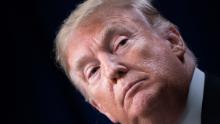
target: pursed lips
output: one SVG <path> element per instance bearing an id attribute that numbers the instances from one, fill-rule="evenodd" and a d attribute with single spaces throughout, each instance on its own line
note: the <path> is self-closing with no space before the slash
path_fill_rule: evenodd
<path id="1" fill-rule="evenodd" d="M 127 94 L 128 95 L 131 93 L 128 94 L 129 90 L 138 83 L 141 83 L 139 82 L 149 79 L 145 77 L 146 78 L 142 78 L 131 82 L 132 83 L 128 83 L 128 85 L 124 88 L 123 95 L 123 99 L 122 103 L 123 107 L 126 99 Z"/>

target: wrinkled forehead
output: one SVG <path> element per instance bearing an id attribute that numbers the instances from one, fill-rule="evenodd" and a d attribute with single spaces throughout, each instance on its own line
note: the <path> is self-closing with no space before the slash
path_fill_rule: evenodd
<path id="1" fill-rule="evenodd" d="M 70 40 L 67 46 L 66 51 L 66 56 L 68 63 L 69 67 L 75 69 L 75 65 L 79 65 L 78 60 L 82 58 L 87 58 L 83 56 L 93 56 L 89 48 L 90 46 L 91 48 L 91 43 L 96 42 L 100 47 L 103 43 L 104 44 L 108 42 L 103 42 L 105 37 L 111 35 L 117 30 L 122 30 L 132 32 L 137 32 L 140 28 L 145 26 L 149 27 L 149 25 L 142 14 L 138 11 L 134 9 L 114 8 L 108 11 L 105 9 L 96 11 L 86 18 L 86 21 L 84 21 L 74 30 L 69 39 Z"/>

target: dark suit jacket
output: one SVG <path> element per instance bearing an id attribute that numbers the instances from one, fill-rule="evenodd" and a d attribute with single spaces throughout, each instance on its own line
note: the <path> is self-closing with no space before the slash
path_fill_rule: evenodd
<path id="1" fill-rule="evenodd" d="M 202 124 L 220 124 L 220 78 L 216 77 L 206 74 L 205 81 L 204 93 L 203 97 L 202 112 Z"/>

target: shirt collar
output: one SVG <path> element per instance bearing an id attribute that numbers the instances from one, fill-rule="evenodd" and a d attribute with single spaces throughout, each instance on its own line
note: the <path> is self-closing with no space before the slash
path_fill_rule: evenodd
<path id="1" fill-rule="evenodd" d="M 205 75 L 204 72 L 203 72 L 197 68 L 195 68 L 192 79 L 190 84 L 189 91 L 187 99 L 186 107 L 183 114 L 180 122 L 182 122 L 179 124 L 201 124 L 201 118 L 202 104 L 204 88 Z"/>

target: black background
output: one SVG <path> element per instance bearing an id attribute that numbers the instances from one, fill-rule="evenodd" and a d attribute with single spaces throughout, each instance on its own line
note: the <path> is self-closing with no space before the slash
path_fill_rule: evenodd
<path id="1" fill-rule="evenodd" d="M 14 94 L 10 92 L 6 92 L 6 99 L 9 103 L 6 109 L 7 121 L 8 123 L 27 124 L 97 124 L 110 123 L 107 119 L 90 107 L 72 86 L 65 76 L 55 64 L 53 49 L 54 39 L 61 23 L 70 13 L 76 6 L 76 4 L 82 2 L 79 0 L 33 0 L 31 1 L 22 1 L 12 2 L 6 7 L 7 15 L 6 22 L 7 20 L 7 36 L 9 40 L 16 43 L 16 89 L 15 91 L 16 101 L 10 100 L 9 97 Z M 152 3 L 161 11 L 161 13 L 179 27 L 181 33 L 188 46 L 195 54 L 198 59 L 199 67 L 202 70 L 211 72 L 220 76 L 219 66 L 220 40 L 219 41 L 220 32 L 219 7 L 217 1 L 211 0 L 156 0 Z M 11 85 L 9 87 L 11 90 Z"/>

